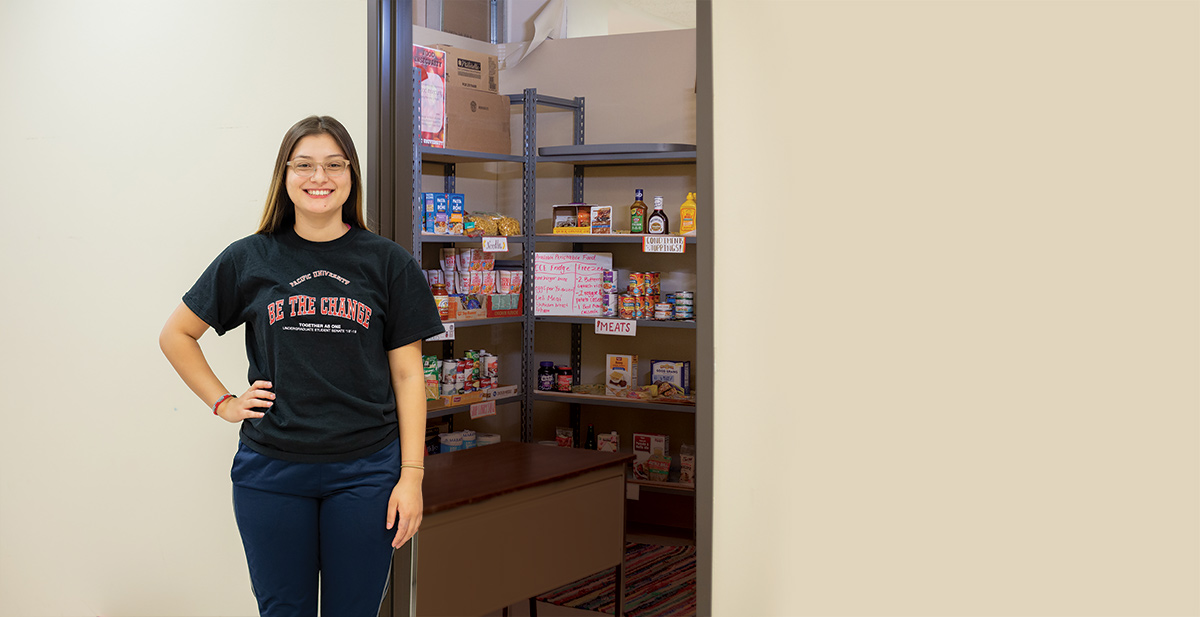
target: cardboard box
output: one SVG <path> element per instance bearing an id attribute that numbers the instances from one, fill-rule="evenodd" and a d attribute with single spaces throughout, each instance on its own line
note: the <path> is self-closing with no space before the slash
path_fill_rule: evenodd
<path id="1" fill-rule="evenodd" d="M 625 355 L 607 354 L 606 359 L 606 370 L 604 375 L 606 386 L 606 395 L 624 397 L 638 386 L 637 355 Z"/>
<path id="2" fill-rule="evenodd" d="M 456 296 L 450 296 L 449 307 L 450 305 L 449 318 L 450 321 L 464 321 L 487 318 L 486 297 L 478 294 L 465 294 Z"/>
<path id="3" fill-rule="evenodd" d="M 440 44 L 433 47 L 445 53 L 445 78 L 448 86 L 493 93 L 499 93 L 498 83 L 499 75 L 498 60 L 497 56 L 485 53 L 472 51 L 449 45 Z"/>
<path id="4" fill-rule="evenodd" d="M 660 434 L 633 433 L 633 445 L 635 460 L 633 466 L 635 479 L 646 480 L 650 479 L 646 465 L 651 456 L 657 451 L 665 456 L 669 456 L 669 436 Z"/>
<path id="5" fill-rule="evenodd" d="M 522 315 L 523 299 L 521 294 L 495 294 L 487 296 L 487 317 L 503 317 L 518 316 Z"/>
<path id="6" fill-rule="evenodd" d="M 449 218 L 447 232 L 450 235 L 464 235 L 465 202 L 465 198 L 463 194 L 455 193 L 448 193 L 447 197 L 449 209 Z"/>
<path id="7" fill-rule="evenodd" d="M 609 234 L 611 230 L 611 218 L 612 206 L 590 206 L 590 212 L 589 216 L 590 224 L 590 232 L 593 234 Z"/>
<path id="8" fill-rule="evenodd" d="M 434 147 L 446 147 L 447 93 L 445 78 L 445 52 L 435 49 L 413 44 L 413 67 L 421 69 L 419 84 L 420 92 L 420 127 L 422 144 Z"/>
<path id="9" fill-rule="evenodd" d="M 677 387 L 686 395 L 691 393 L 690 372 L 690 361 L 674 361 L 652 360 L 650 366 L 650 383 L 653 384 L 665 381 Z"/>
<path id="10" fill-rule="evenodd" d="M 506 155 L 513 153 L 510 133 L 510 104 L 507 96 L 455 87 L 446 88 L 446 148 Z"/>
<path id="11" fill-rule="evenodd" d="M 436 197 L 439 193 L 427 192 L 422 192 L 421 197 L 424 214 L 424 233 L 435 233 L 436 209 Z"/>
<path id="12" fill-rule="evenodd" d="M 449 227 L 449 210 L 448 195 L 445 193 L 433 193 L 435 215 L 434 234 L 447 234 Z"/>

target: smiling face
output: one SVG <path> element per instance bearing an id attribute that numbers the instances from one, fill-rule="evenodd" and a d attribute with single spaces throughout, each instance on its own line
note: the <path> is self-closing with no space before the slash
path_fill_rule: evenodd
<path id="1" fill-rule="evenodd" d="M 299 140 L 289 160 L 295 163 L 303 161 L 316 165 L 316 172 L 308 177 L 302 176 L 289 167 L 286 180 L 287 193 L 294 205 L 296 217 L 317 219 L 341 218 L 341 209 L 349 196 L 353 182 L 353 174 L 348 170 L 340 176 L 328 176 L 321 164 L 335 159 L 344 161 L 348 158 L 331 135 L 322 133 L 307 136 Z"/>

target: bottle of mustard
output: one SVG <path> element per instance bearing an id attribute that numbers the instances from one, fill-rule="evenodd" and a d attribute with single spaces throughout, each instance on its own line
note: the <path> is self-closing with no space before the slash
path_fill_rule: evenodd
<path id="1" fill-rule="evenodd" d="M 681 234 L 695 231 L 696 227 L 696 211 L 697 205 L 695 201 L 695 192 L 689 192 L 685 201 L 680 207 L 680 228 L 679 230 Z"/>

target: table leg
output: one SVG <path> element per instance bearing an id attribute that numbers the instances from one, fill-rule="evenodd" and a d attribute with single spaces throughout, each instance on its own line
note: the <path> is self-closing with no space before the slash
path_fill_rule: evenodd
<path id="1" fill-rule="evenodd" d="M 419 532 L 394 553 L 393 560 L 393 617 L 416 617 L 417 583 L 417 561 Z"/>
<path id="2" fill-rule="evenodd" d="M 623 610 L 625 595 L 625 580 L 624 557 L 624 552 L 622 552 L 622 557 L 621 561 L 616 567 L 616 572 L 615 581 L 616 585 L 615 594 L 615 612 L 614 617 L 621 617 L 624 615 Z"/>

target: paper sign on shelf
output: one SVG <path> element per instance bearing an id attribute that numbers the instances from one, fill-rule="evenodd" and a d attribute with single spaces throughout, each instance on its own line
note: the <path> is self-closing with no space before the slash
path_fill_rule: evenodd
<path id="1" fill-rule="evenodd" d="M 428 341 L 436 341 L 455 340 L 455 324 L 451 322 L 443 322 L 443 326 L 445 327 L 445 332 L 436 336 L 424 339 Z"/>
<path id="2" fill-rule="evenodd" d="M 608 319 L 595 319 L 595 334 L 630 336 L 636 336 L 637 323 L 636 320 Z"/>
<path id="3" fill-rule="evenodd" d="M 553 315 L 598 317 L 603 315 L 602 306 L 602 272 L 612 269 L 612 253 L 536 252 L 534 256 L 534 315 Z"/>
<path id="4" fill-rule="evenodd" d="M 681 236 L 649 235 L 643 237 L 643 253 L 684 253 L 686 245 L 686 238 Z"/>
<path id="5" fill-rule="evenodd" d="M 470 407 L 470 417 L 473 419 L 495 415 L 496 413 L 496 405 L 494 400 L 493 400 L 472 404 Z"/>
<path id="6" fill-rule="evenodd" d="M 485 252 L 508 252 L 507 237 L 484 237 L 483 241 L 482 250 Z"/>

